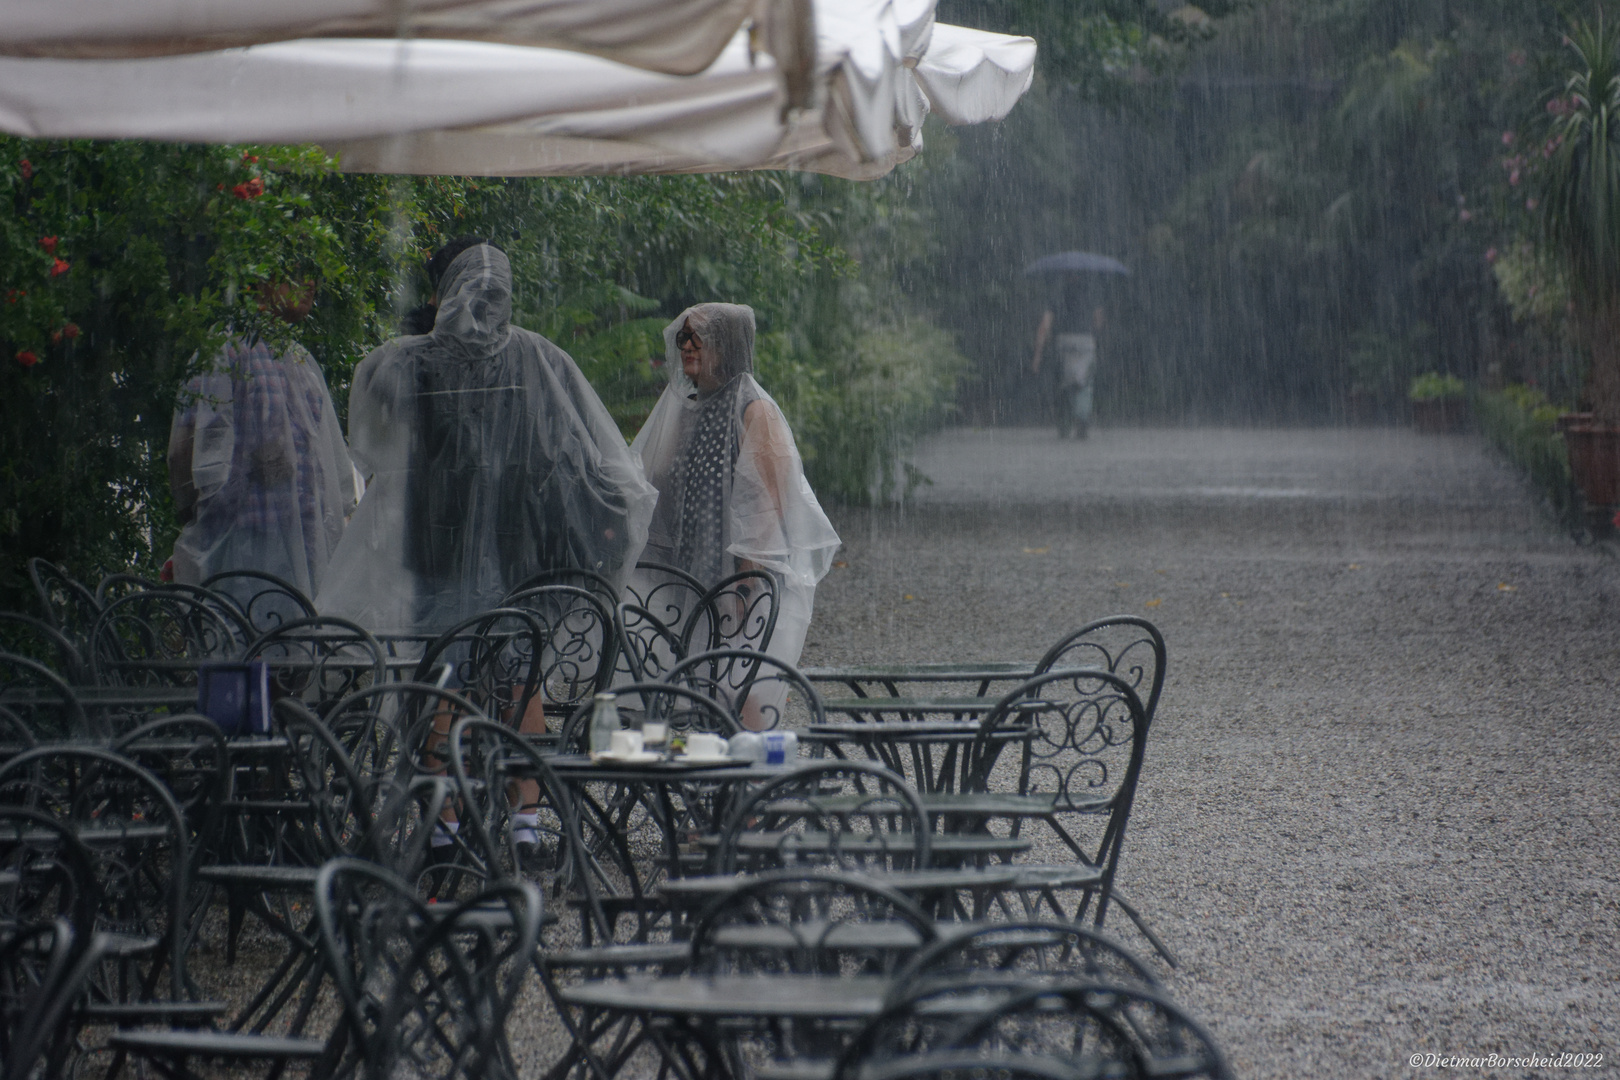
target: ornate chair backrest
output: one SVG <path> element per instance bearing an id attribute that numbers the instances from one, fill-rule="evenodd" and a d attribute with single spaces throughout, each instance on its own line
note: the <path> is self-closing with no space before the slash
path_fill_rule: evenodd
<path id="1" fill-rule="evenodd" d="M 386 796 L 380 775 L 358 769 L 336 731 L 294 699 L 277 701 L 273 712 L 279 730 L 288 740 L 287 796 L 294 801 L 306 803 L 311 809 L 310 827 L 302 831 L 301 843 L 289 848 L 287 861 L 297 865 L 320 865 L 328 859 L 359 854 L 367 850 L 378 802 Z"/>
<path id="2" fill-rule="evenodd" d="M 92 852 L 76 837 L 71 823 L 44 811 L 17 806 L 0 806 L 0 868 L 14 876 L 14 881 L 0 888 L 0 925 L 18 926 L 64 917 L 85 941 L 94 930 L 100 901 L 96 862 Z"/>
<path id="3" fill-rule="evenodd" d="M 1110 887 L 1144 760 L 1148 723 L 1143 705 L 1126 679 L 1103 669 L 1060 669 L 1038 675 L 1002 697 L 986 717 L 971 748 L 968 771 L 972 791 L 1015 790 L 1022 795 L 1049 795 L 1053 801 L 1049 820 L 1080 859 L 1104 871 L 1101 887 L 1104 897 Z M 1016 762 L 1000 760 L 1006 733 L 1017 730 L 1030 733 Z"/>
<path id="4" fill-rule="evenodd" d="M 1153 1075 L 1129 1034 L 1107 1009 L 1093 1005 L 1084 993 L 1068 992 L 1088 984 L 1030 987 L 1012 973 L 991 971 L 897 982 L 884 1009 L 846 1045 L 832 1072 L 833 1080 L 850 1080 L 873 1073 L 887 1074 L 891 1066 L 938 1066 L 946 1060 L 954 1061 L 965 1077 L 1002 1075 L 980 1071 L 1011 1057 L 1042 1074 L 1135 1078 Z"/>
<path id="5" fill-rule="evenodd" d="M 1087 668 L 1108 671 L 1125 681 L 1141 700 L 1146 719 L 1151 724 L 1165 679 L 1167 654 L 1163 635 L 1150 621 L 1137 616 L 1117 615 L 1091 622 L 1067 635 L 1052 646 L 1036 665 L 1034 675 L 1060 668 Z"/>
<path id="6" fill-rule="evenodd" d="M 398 975 L 367 1054 L 369 1079 L 384 1080 L 400 1075 L 429 1076 L 451 1080 L 493 1080 L 524 1075 L 514 1061 L 506 1031 L 506 1023 L 533 963 L 542 911 L 541 896 L 529 882 L 510 880 L 495 883 L 439 918 L 419 939 L 409 961 Z"/>
<path id="7" fill-rule="evenodd" d="M 262 635 L 295 620 L 313 617 L 319 613 L 310 599 L 296 586 L 274 575 L 252 570 L 233 570 L 215 574 L 204 580 L 202 586 L 231 599 L 243 614 L 253 632 Z"/>
<path id="8" fill-rule="evenodd" d="M 443 774 L 448 760 L 441 748 L 455 719 L 465 716 L 484 718 L 488 715 L 463 694 L 425 683 L 395 682 L 367 687 L 332 704 L 324 720 L 360 774 L 377 782 L 404 782 L 419 774 Z"/>
<path id="9" fill-rule="evenodd" d="M 1030 985 L 1079 979 L 1157 988 L 1160 984 L 1150 969 L 1124 947 L 1096 929 L 1075 923 L 1050 921 L 1017 921 L 983 924 L 964 934 L 954 934 L 918 953 L 897 976 L 897 984 L 918 979 L 949 979 L 990 972 L 1014 974 Z"/>
<path id="10" fill-rule="evenodd" d="M 99 989 L 113 1002 L 160 995 L 166 973 L 172 1000 L 181 1000 L 190 986 L 185 974 L 186 915 L 189 911 L 191 854 L 189 832 L 182 811 L 162 781 L 140 765 L 107 750 L 89 746 L 56 744 L 37 747 L 0 765 L 0 802 L 36 809 L 68 825 L 92 857 L 97 885 L 97 929 L 156 940 L 154 949 L 120 961 L 119 970 L 98 975 Z"/>
<path id="11" fill-rule="evenodd" d="M 31 659 L 0 651 L 0 738 L 25 742 L 60 741 L 89 738 L 93 735 L 91 722 L 73 690 L 56 672 Z"/>
<path id="12" fill-rule="evenodd" d="M 360 859 L 343 857 L 323 863 L 316 880 L 314 900 L 321 955 L 341 1002 L 348 1038 L 334 1075 L 371 1075 L 366 1066 L 378 1050 L 378 1041 L 391 1035 L 383 1026 L 387 1006 L 410 965 L 417 946 L 432 925 L 433 916 L 413 885 L 385 868 Z"/>
<path id="13" fill-rule="evenodd" d="M 775 628 L 779 610 L 776 578 L 767 571 L 749 569 L 727 577 L 706 591 L 693 607 L 680 631 L 683 655 L 719 648 L 737 648 L 764 651 L 768 647 Z"/>
<path id="14" fill-rule="evenodd" d="M 531 815 L 542 844 L 550 844 L 557 855 L 553 889 L 572 895 L 580 904 L 586 939 L 611 940 L 613 924 L 603 904 L 609 897 L 643 898 L 640 874 L 622 833 L 593 815 L 582 831 L 579 805 L 530 741 L 511 729 L 487 719 L 473 717 L 458 720 L 450 735 L 450 763 L 460 793 L 461 821 L 455 837 L 455 862 L 482 887 L 519 874 L 512 824 L 514 814 Z"/>
<path id="15" fill-rule="evenodd" d="M 46 621 L 13 612 L 0 612 L 0 650 L 24 657 L 46 666 L 72 684 L 84 684 L 90 681 L 89 670 L 77 645 L 66 635 Z"/>
<path id="16" fill-rule="evenodd" d="M 487 715 L 519 725 L 531 701 L 542 689 L 542 660 L 550 639 L 548 628 L 534 612 L 515 605 L 479 613 L 446 630 L 426 646 L 411 681 L 421 684 L 434 683 L 444 664 L 450 667 L 449 683 Z"/>
<path id="17" fill-rule="evenodd" d="M 64 918 L 39 923 L 20 924 L 0 933 L 0 1070 L 0 1075 L 23 1080 L 64 1076 L 79 1023 L 73 1014 L 110 944 L 107 935 L 78 933 Z"/>
<path id="18" fill-rule="evenodd" d="M 1105 982 L 1077 981 L 1062 985 L 1026 988 L 1020 993 L 1009 996 L 958 1028 L 950 1038 L 955 1048 L 982 1048 L 1002 1052 L 1012 1050 L 1090 1065 L 1084 1058 L 1076 1059 L 1076 1050 L 1116 1044 L 1108 1050 L 1108 1058 L 1136 1063 L 1142 1076 L 1172 1076 L 1189 1080 L 1232 1080 L 1233 1074 L 1209 1032 L 1159 990 Z"/>
<path id="19" fill-rule="evenodd" d="M 672 628 L 684 627 L 690 614 L 707 591 L 699 580 L 682 570 L 659 562 L 643 561 L 638 563 L 626 591 L 628 601 L 644 609 L 663 625 Z"/>
<path id="20" fill-rule="evenodd" d="M 677 662 L 685 656 L 679 632 L 637 603 L 625 602 L 617 607 L 617 616 L 621 645 L 616 670 L 620 676 L 634 682 L 657 681 Z"/>
<path id="21" fill-rule="evenodd" d="M 929 820 L 914 789 L 900 775 L 870 762 L 828 760 L 804 765 L 759 786 L 736 804 L 722 831 L 716 858 L 719 872 L 761 872 L 818 867 L 851 872 L 925 869 L 931 865 L 931 838 Z"/>
<path id="22" fill-rule="evenodd" d="M 838 975 L 893 973 L 913 952 L 937 940 L 935 925 L 913 902 L 894 890 L 862 875 L 825 871 L 781 871 L 758 875 L 712 902 L 696 922 L 692 938 L 693 970 L 704 974 L 763 973 Z"/>
<path id="23" fill-rule="evenodd" d="M 381 645 L 367 629 L 349 620 L 333 616 L 314 616 L 291 620 L 259 636 L 244 649 L 243 660 L 269 664 L 273 695 L 297 698 L 310 706 L 319 715 L 324 715 L 334 702 L 356 691 L 386 682 L 385 654 Z"/>
<path id="24" fill-rule="evenodd" d="M 599 590 L 588 590 L 564 583 L 531 587 L 508 597 L 505 605 L 527 611 L 542 627 L 538 672 L 545 702 L 564 713 L 611 685 L 621 645 L 614 603 L 603 598 Z"/>
<path id="25" fill-rule="evenodd" d="M 397 777 L 385 782 L 364 858 L 387 869 L 408 882 L 418 882 L 429 864 L 432 836 L 443 820 L 446 808 L 454 805 L 456 786 L 448 776 L 419 774 L 408 778 Z"/>
<path id="26" fill-rule="evenodd" d="M 113 601 L 100 614 L 91 633 L 89 661 L 97 682 L 127 686 L 196 686 L 200 664 L 209 661 L 233 661 L 239 658 L 249 636 L 245 623 L 225 608 L 169 588 L 128 594 Z"/>
<path id="27" fill-rule="evenodd" d="M 89 641 L 92 628 L 101 610 L 92 590 L 72 577 L 62 567 L 38 557 L 28 560 L 28 572 L 46 620 L 70 639 L 81 645 Z"/>
<path id="28" fill-rule="evenodd" d="M 674 665 L 661 681 L 691 687 L 728 706 L 739 726 L 752 730 L 772 730 L 783 727 L 789 708 L 796 704 L 803 709 L 802 724 L 825 723 L 825 710 L 819 693 L 795 666 L 767 653 L 749 649 L 716 649 L 693 655 Z"/>

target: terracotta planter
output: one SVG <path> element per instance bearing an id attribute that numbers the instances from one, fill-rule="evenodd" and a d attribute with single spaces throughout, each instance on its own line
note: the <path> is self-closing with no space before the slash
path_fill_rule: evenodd
<path id="1" fill-rule="evenodd" d="M 1414 426 L 1419 432 L 1431 434 L 1452 433 L 1461 430 L 1469 414 L 1468 401 L 1463 398 L 1442 398 L 1411 402 Z"/>
<path id="2" fill-rule="evenodd" d="M 1620 428 L 1606 428 L 1576 421 L 1566 426 L 1562 425 L 1572 476 L 1589 510 L 1620 506 Z"/>

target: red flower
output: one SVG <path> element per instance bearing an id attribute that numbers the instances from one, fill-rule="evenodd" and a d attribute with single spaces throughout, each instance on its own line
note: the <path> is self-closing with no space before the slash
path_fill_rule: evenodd
<path id="1" fill-rule="evenodd" d="M 80 336 L 81 330 L 74 322 L 68 322 L 61 328 L 61 333 L 64 338 L 71 340 Z"/>
<path id="2" fill-rule="evenodd" d="M 22 176 L 25 180 L 33 178 L 33 167 L 30 160 L 26 159 L 22 159 L 20 163 L 20 171 Z"/>
<path id="3" fill-rule="evenodd" d="M 244 151 L 242 155 L 242 161 L 250 163 L 256 163 L 260 160 L 258 156 L 250 154 L 248 151 Z"/>
<path id="4" fill-rule="evenodd" d="M 67 273 L 72 265 L 58 256 L 54 261 L 53 265 L 50 271 L 51 277 L 58 277 Z"/>
<path id="5" fill-rule="evenodd" d="M 238 199 L 247 200 L 263 195 L 264 185 L 262 178 L 255 177 L 245 182 L 232 187 L 232 192 Z"/>
<path id="6" fill-rule="evenodd" d="M 15 304 L 19 302 L 21 298 L 25 297 L 27 294 L 25 290 L 12 289 L 7 292 L 6 300 L 10 304 Z"/>
<path id="7" fill-rule="evenodd" d="M 1611 524 L 1616 528 L 1620 528 L 1620 511 L 1617 511 L 1612 520 Z"/>
<path id="8" fill-rule="evenodd" d="M 16 360 L 25 367 L 31 367 L 39 362 L 38 356 L 33 352 L 29 350 L 19 350 L 16 354 Z"/>
<path id="9" fill-rule="evenodd" d="M 39 245 L 49 254 L 55 255 L 58 243 L 58 237 L 54 236 L 47 236 L 39 238 Z"/>

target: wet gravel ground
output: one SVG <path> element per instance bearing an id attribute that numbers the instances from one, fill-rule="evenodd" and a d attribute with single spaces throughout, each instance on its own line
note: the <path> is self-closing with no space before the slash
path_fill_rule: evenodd
<path id="1" fill-rule="evenodd" d="M 1171 992 L 1212 1028 L 1241 1077 L 1412 1077 L 1411 1055 L 1604 1054 L 1602 1068 L 1458 1067 L 1448 1074 L 1504 1077 L 1609 1073 L 1620 1050 L 1620 830 L 1615 803 L 1620 784 L 1620 565 L 1611 546 L 1580 546 L 1560 532 L 1519 477 L 1472 436 L 1421 436 L 1402 430 L 1098 430 L 1088 442 L 1060 442 L 1047 430 L 950 430 L 921 446 L 915 463 L 934 480 L 903 510 L 831 512 L 846 545 L 821 591 L 803 663 L 1034 658 L 1065 631 L 1102 614 L 1139 612 L 1162 627 L 1170 647 L 1169 672 L 1124 853 L 1121 882 L 1182 962 L 1166 979 Z M 1147 944 L 1121 921 L 1120 936 L 1144 952 Z"/>

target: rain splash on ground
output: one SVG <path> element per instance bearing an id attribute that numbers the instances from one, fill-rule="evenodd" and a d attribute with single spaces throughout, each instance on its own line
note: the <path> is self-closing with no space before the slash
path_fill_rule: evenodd
<path id="1" fill-rule="evenodd" d="M 832 511 L 846 546 L 820 592 L 804 663 L 1034 658 L 1065 631 L 1104 613 L 1142 613 L 1166 632 L 1171 664 L 1122 861 L 1122 885 L 1182 960 L 1167 981 L 1172 993 L 1213 1029 L 1242 1078 L 1412 1076 L 1412 1054 L 1509 1055 L 1604 1052 L 1606 1068 L 1620 1051 L 1620 821 L 1620 565 L 1612 548 L 1576 545 L 1546 514 L 1525 484 L 1474 436 L 1422 436 L 1403 430 L 1099 430 L 1086 442 L 1059 442 L 1048 429 L 957 430 L 929 439 L 914 460 L 933 480 L 903 511 Z M 1465 1069 L 1470 1076 L 1543 1075 L 1540 1069 Z M 1122 921 L 1121 938 L 1146 950 Z"/>

